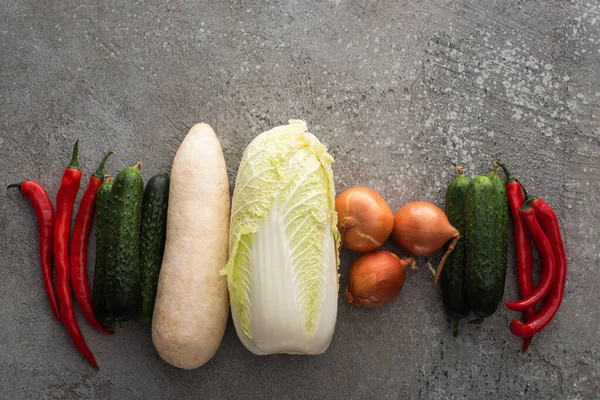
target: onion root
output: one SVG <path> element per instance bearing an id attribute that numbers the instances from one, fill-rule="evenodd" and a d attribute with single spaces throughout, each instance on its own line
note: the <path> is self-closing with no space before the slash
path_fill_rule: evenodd
<path id="1" fill-rule="evenodd" d="M 457 232 L 455 236 L 453 238 L 448 249 L 443 256 L 437 268 L 436 273 L 434 280 L 434 284 L 437 284 L 445 263 L 450 254 L 454 249 L 460 238 L 460 233 Z"/>

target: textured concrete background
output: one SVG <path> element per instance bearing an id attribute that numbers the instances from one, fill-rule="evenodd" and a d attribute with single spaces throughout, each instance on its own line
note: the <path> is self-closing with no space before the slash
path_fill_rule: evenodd
<path id="1" fill-rule="evenodd" d="M 210 122 L 222 141 L 232 188 L 242 151 L 256 134 L 294 118 L 303 118 L 335 157 L 336 189 L 365 184 L 381 192 L 394 210 L 410 200 L 425 199 L 443 206 L 445 187 L 454 175 L 453 163 L 462 163 L 470 175 L 484 173 L 498 156 L 507 162 L 531 192 L 539 194 L 557 209 L 565 234 L 570 267 L 564 303 L 554 322 L 536 337 L 528 354 L 518 353 L 522 341 L 510 335 L 507 325 L 517 315 L 502 307 L 481 325 L 461 324 L 459 338 L 453 338 L 437 292 L 426 269 L 410 272 L 400 297 L 391 305 L 378 310 L 363 310 L 340 302 L 336 333 L 327 354 L 317 357 L 251 355 L 240 343 L 230 323 L 217 357 L 197 371 L 181 371 L 162 363 L 152 346 L 149 327 L 131 323 L 111 338 L 97 334 L 80 318 L 83 332 L 101 367 L 99 373 L 91 369 L 77 352 L 62 328 L 51 316 L 41 284 L 35 216 L 27 201 L 15 191 L 0 191 L 0 398 L 374 398 L 411 399 L 480 398 L 598 399 L 600 391 L 600 292 L 598 231 L 600 227 L 600 138 L 596 115 L 600 99 L 600 6 L 592 1 L 452 1 L 448 0 L 354 1 L 246 1 L 226 2 L 182 1 L 1 0 L 0 10 L 0 182 L 4 184 L 32 177 L 46 186 L 53 200 L 74 139 L 79 138 L 85 183 L 104 152 L 112 148 L 118 152 L 106 165 L 111 173 L 142 159 L 144 178 L 168 168 L 180 139 L 195 122 Z M 511 253 L 505 299 L 517 297 Z M 343 289 L 347 269 L 357 255 L 344 252 L 341 267 Z"/>

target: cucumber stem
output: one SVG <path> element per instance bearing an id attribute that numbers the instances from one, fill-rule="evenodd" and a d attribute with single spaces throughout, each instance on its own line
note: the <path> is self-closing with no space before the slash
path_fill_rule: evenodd
<path id="1" fill-rule="evenodd" d="M 453 323 L 453 337 L 457 337 L 458 335 L 459 319 L 455 319 Z"/>
<path id="2" fill-rule="evenodd" d="M 469 324 L 478 325 L 484 322 L 484 318 L 476 318 L 478 319 L 471 320 L 470 319 Z"/>

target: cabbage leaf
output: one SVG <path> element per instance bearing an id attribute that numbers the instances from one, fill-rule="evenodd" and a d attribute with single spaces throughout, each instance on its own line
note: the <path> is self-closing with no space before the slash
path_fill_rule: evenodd
<path id="1" fill-rule="evenodd" d="M 230 227 L 230 256 L 224 272 L 227 276 L 233 319 L 238 335 L 246 347 L 255 354 L 286 353 L 318 354 L 326 349 L 332 337 L 337 314 L 339 249 L 340 240 L 335 209 L 335 189 L 331 165 L 333 158 L 315 136 L 308 132 L 305 121 L 290 120 L 289 125 L 279 126 L 256 137 L 246 149 L 239 168 L 232 203 Z"/>

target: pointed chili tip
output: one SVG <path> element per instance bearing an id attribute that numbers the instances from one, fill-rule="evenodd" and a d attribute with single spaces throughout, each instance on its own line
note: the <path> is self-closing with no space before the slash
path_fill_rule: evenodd
<path id="1" fill-rule="evenodd" d="M 523 334 L 522 336 L 521 331 L 523 327 L 524 326 L 522 322 L 518 320 L 512 320 L 510 324 L 509 323 L 509 328 L 512 334 L 516 336 L 523 337 Z"/>
<path id="2" fill-rule="evenodd" d="M 72 157 L 71 161 L 67 168 L 72 169 L 79 170 L 78 159 L 77 160 L 78 154 L 78 142 L 79 140 L 78 139 L 75 143 L 73 150 Z"/>
<path id="3" fill-rule="evenodd" d="M 18 183 L 13 183 L 8 185 L 7 188 L 8 189 L 16 187 L 17 188 L 20 190 L 21 186 L 23 183 L 24 182 L 20 182 Z"/>
<path id="4" fill-rule="evenodd" d="M 99 179 L 103 179 L 103 170 L 105 163 L 107 159 L 110 155 L 114 154 L 114 151 L 110 151 L 104 156 L 98 168 L 94 174 L 92 175 L 95 177 Z"/>
<path id="5" fill-rule="evenodd" d="M 515 310 L 514 310 L 513 306 L 514 302 L 509 301 L 505 301 L 504 303 L 506 307 L 513 311 L 517 311 Z"/>

